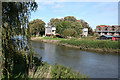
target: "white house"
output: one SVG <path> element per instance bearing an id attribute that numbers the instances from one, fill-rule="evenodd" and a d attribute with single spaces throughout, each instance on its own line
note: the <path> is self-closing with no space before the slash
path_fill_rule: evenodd
<path id="1" fill-rule="evenodd" d="M 56 28 L 48 25 L 46 25 L 45 28 L 45 36 L 55 35 L 56 33 Z"/>
<path id="2" fill-rule="evenodd" d="M 88 34 L 88 28 L 83 28 L 83 36 L 87 36 Z"/>

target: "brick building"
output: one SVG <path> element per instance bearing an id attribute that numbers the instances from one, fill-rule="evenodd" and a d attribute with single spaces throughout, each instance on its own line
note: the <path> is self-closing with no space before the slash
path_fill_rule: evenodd
<path id="1" fill-rule="evenodd" d="M 114 25 L 111 26 L 107 25 L 100 25 L 96 26 L 96 34 L 97 32 L 100 36 L 103 35 L 117 36 L 120 36 L 120 26 Z"/>

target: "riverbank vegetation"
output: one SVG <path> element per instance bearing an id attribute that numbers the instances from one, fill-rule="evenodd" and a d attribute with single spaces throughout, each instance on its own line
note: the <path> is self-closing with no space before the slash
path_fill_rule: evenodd
<path id="1" fill-rule="evenodd" d="M 82 39 L 78 40 L 74 39 L 69 39 L 71 40 L 63 40 L 59 42 L 62 43 L 73 45 L 78 46 L 85 48 L 87 47 L 88 48 L 95 48 L 108 49 L 118 49 L 119 48 L 118 43 L 118 41 L 104 40 L 96 40 Z"/>
<path id="2" fill-rule="evenodd" d="M 81 78 L 87 78 L 89 77 L 83 74 L 79 72 L 81 71 L 77 72 L 75 71 L 70 68 L 60 65 L 56 64 L 54 65 L 53 65 L 51 70 L 51 74 L 53 78 L 61 78 L 59 79 L 64 78 L 69 78 L 67 79 L 71 78 L 75 79 L 76 78 L 80 79 Z"/>
<path id="3" fill-rule="evenodd" d="M 113 53 L 118 54 L 119 46 L 118 41 L 104 40 L 88 40 L 90 39 L 86 40 L 85 39 L 83 40 L 84 39 L 79 40 L 73 39 L 69 39 L 71 40 L 64 40 L 60 41 L 60 43 L 65 44 L 67 44 L 77 46 L 82 50 L 82 49 L 85 50 L 90 50 L 104 52 L 109 53 Z"/>
<path id="4" fill-rule="evenodd" d="M 77 72 L 74 70 L 70 68 L 66 67 L 62 65 L 60 65 L 56 63 L 53 65 L 48 64 L 47 62 L 43 62 L 43 61 L 39 63 L 39 61 L 41 61 L 40 59 L 38 62 L 37 60 L 37 64 L 41 64 L 39 65 L 35 65 L 33 69 L 31 71 L 29 75 L 29 78 L 43 78 L 41 79 L 48 78 L 60 79 L 65 78 L 70 79 L 70 78 L 74 79 L 77 78 L 81 79 L 79 78 L 83 78 L 87 79 L 89 77 L 83 74 L 79 71 L 80 72 Z M 38 58 L 36 59 L 38 60 Z"/>
<path id="5" fill-rule="evenodd" d="M 119 45 L 118 41 L 106 40 L 98 40 L 94 37 L 90 37 L 78 38 L 74 38 L 68 39 L 64 38 L 60 38 L 46 37 L 39 37 L 39 40 L 37 36 L 35 40 L 34 38 L 33 41 L 41 41 L 46 42 L 55 43 L 55 41 L 57 41 L 56 44 L 61 45 L 72 47 L 78 48 L 82 50 L 88 50 L 101 52 L 112 53 L 118 54 L 119 46 Z"/>

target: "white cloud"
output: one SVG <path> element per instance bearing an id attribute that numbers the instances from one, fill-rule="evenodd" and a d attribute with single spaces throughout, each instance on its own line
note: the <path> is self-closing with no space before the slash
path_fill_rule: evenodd
<path id="1" fill-rule="evenodd" d="M 56 17 L 54 18 L 62 19 L 64 17 Z"/>
<path id="2" fill-rule="evenodd" d="M 51 7 L 53 8 L 62 8 L 63 6 L 58 4 L 53 6 Z"/>

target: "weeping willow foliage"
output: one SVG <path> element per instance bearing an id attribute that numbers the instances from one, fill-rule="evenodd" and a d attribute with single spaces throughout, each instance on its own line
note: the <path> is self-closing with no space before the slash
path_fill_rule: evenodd
<path id="1" fill-rule="evenodd" d="M 11 39 L 12 37 L 20 35 L 24 37 L 24 36 L 27 37 L 27 42 L 28 46 L 30 42 L 29 27 L 28 20 L 30 16 L 31 11 L 35 11 L 36 10 L 38 6 L 37 3 L 30 0 L 30 2 L 3 2 L 2 5 L 2 71 L 3 75 L 2 77 L 6 79 L 7 78 L 27 78 L 29 67 L 31 63 L 32 59 L 33 52 L 30 49 L 27 54 L 25 51 L 16 49 L 17 46 L 15 46 L 12 39 Z"/>

